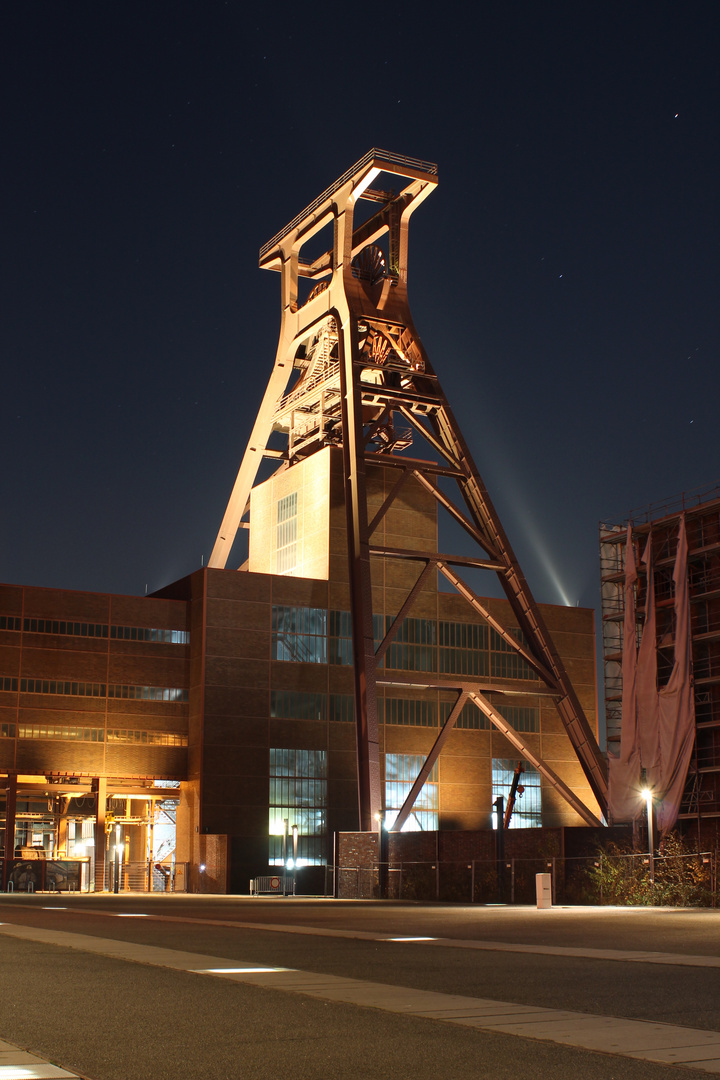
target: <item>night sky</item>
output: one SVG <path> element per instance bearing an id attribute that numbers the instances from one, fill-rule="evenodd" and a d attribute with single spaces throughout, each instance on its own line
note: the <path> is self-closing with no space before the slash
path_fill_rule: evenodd
<path id="1" fill-rule="evenodd" d="M 2 492 L 0 581 L 143 594 L 193 571 L 209 555 L 274 359 L 280 322 L 279 275 L 258 270 L 258 248 L 373 145 L 438 163 L 440 185 L 411 221 L 409 290 L 414 320 L 537 599 L 599 607 L 598 521 L 622 521 L 632 509 L 719 481 L 718 254 L 720 8 L 717 3 L 547 4 L 362 5 L 123 2 L 25 0 L 4 4 L 0 16 L 0 78 L 2 82 Z"/>

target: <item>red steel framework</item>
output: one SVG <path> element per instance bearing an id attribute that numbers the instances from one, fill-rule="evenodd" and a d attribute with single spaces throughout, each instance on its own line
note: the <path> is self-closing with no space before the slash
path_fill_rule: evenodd
<path id="1" fill-rule="evenodd" d="M 373 148 L 260 250 L 260 267 L 281 272 L 282 322 L 275 364 L 208 565 L 224 568 L 249 504 L 250 493 L 264 456 L 286 468 L 329 443 L 342 446 L 349 564 L 357 736 L 360 829 L 377 830 L 382 813 L 377 704 L 378 665 L 431 572 L 437 569 L 538 676 L 555 705 L 603 815 L 607 810 L 607 766 L 413 323 L 407 296 L 408 230 L 410 216 L 437 185 L 436 165 Z M 400 549 L 371 544 L 372 535 L 402 487 L 412 476 L 478 544 L 479 558 L 466 558 L 409 547 Z M 400 830 L 465 702 L 470 699 L 590 825 L 600 821 L 511 726 L 472 679 L 428 678 L 423 674 L 423 686 L 457 689 L 458 698 L 393 827 Z M 381 557 L 417 561 L 420 574 L 378 649 L 374 642 L 370 560 Z M 490 570 L 497 575 L 525 640 L 521 642 L 493 616 L 455 570 L 462 567 Z M 397 469 L 397 483 L 370 522 L 366 497 L 366 466 L 371 463 Z M 327 227 L 333 242 L 312 259 L 300 257 L 305 245 Z M 374 204 L 364 222 L 353 224 L 360 202 Z M 442 480 L 456 484 L 460 505 L 441 490 Z M 284 450 L 269 448 L 271 433 L 280 431 L 285 438 Z M 407 685 L 408 680 L 382 672 L 382 684 Z M 415 436 L 428 458 L 407 454 Z M 379 178 L 393 186 L 387 190 L 375 186 Z M 299 300 L 301 280 L 310 294 Z"/>

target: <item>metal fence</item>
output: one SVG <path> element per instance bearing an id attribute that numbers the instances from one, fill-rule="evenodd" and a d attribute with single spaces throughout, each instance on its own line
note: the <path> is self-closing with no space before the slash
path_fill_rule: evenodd
<path id="1" fill-rule="evenodd" d="M 125 862 L 120 865 L 119 874 L 116 865 L 112 860 L 106 863 L 103 886 L 105 890 L 112 892 L 151 892 L 155 893 L 174 892 L 185 892 L 187 888 L 187 863 L 155 863 L 151 861 L 135 862 Z"/>
<path id="2" fill-rule="evenodd" d="M 337 868 L 338 897 L 365 899 L 384 897 L 389 899 L 487 904 L 536 904 L 536 874 L 551 874 L 553 903 L 560 905 L 619 905 L 718 906 L 717 856 L 713 851 L 690 855 L 654 856 L 652 867 L 647 854 L 563 858 L 559 857 L 524 859 L 417 862 L 393 862 L 378 868 L 343 866 Z"/>

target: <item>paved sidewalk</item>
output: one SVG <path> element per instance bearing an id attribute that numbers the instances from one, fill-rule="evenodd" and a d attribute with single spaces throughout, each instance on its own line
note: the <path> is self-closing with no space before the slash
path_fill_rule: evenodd
<path id="1" fill-rule="evenodd" d="M 76 1078 L 81 1075 L 53 1065 L 39 1057 L 0 1039 L 0 1080 L 56 1080 L 56 1078 Z"/>
<path id="2" fill-rule="evenodd" d="M 248 962 L 113 939 L 6 923 L 0 925 L 0 932 L 11 937 L 78 950 L 123 961 L 176 970 L 334 1002 L 427 1019 L 608 1054 L 662 1064 L 679 1065 L 712 1073 L 720 1073 L 720 1032 L 661 1023 L 533 1006 L 474 997 L 449 994 L 281 967 L 261 966 Z M 56 1072 L 20 1074 L 39 1079 L 43 1076 L 73 1076 L 60 1069 Z M 582 954 L 582 950 L 572 950 L 573 955 Z"/>

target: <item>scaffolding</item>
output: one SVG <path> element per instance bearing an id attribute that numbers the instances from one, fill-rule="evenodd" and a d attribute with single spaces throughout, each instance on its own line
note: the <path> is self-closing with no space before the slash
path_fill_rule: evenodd
<path id="1" fill-rule="evenodd" d="M 688 548 L 687 565 L 693 669 L 696 733 L 694 748 L 681 805 L 680 820 L 691 821 L 720 818 L 720 485 L 712 485 L 687 492 L 632 512 L 620 523 L 600 523 L 601 603 L 607 744 L 608 752 L 619 756 L 622 713 L 622 671 L 625 561 L 627 529 L 630 524 L 638 569 L 636 589 L 636 644 L 642 631 L 647 579 L 639 558 L 651 532 L 657 623 L 657 670 L 658 690 L 666 684 L 672 668 L 675 638 L 673 585 L 672 577 L 680 515 L 685 514 Z"/>

